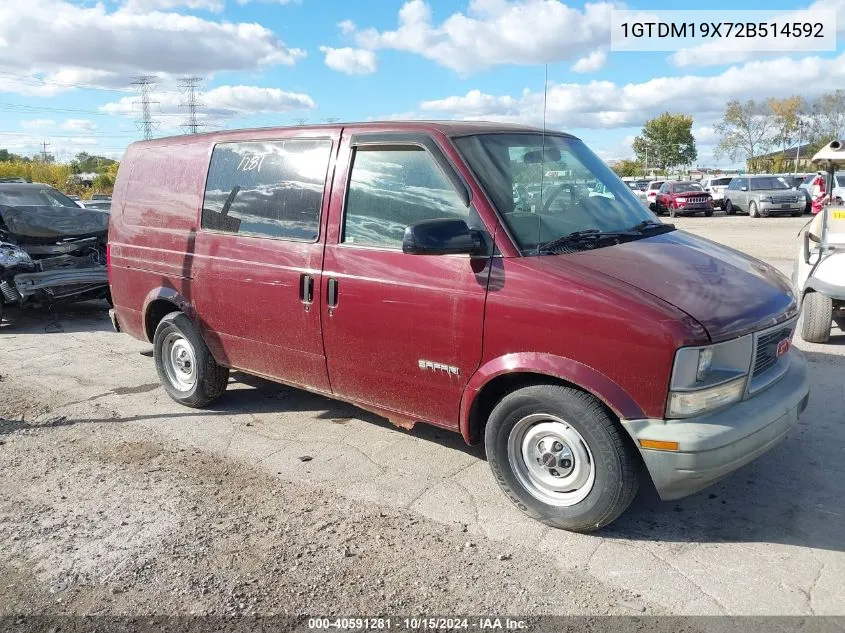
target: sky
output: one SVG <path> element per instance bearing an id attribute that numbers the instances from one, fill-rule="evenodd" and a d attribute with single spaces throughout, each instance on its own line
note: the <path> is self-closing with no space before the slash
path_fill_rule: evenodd
<path id="1" fill-rule="evenodd" d="M 668 110 L 693 116 L 700 166 L 730 166 L 730 160 L 714 156 L 715 126 L 727 100 L 801 95 L 809 99 L 835 88 L 845 88 L 845 45 L 826 52 L 759 53 L 748 47 L 740 52 L 696 44 L 679 52 L 610 52 L 610 10 L 622 8 L 653 11 L 681 8 L 675 1 L 583 2 L 553 0 L 103 0 L 0 0 L 0 148 L 29 155 L 45 149 L 63 161 L 82 151 L 119 158 L 128 144 L 141 138 L 137 76 L 152 77 L 151 108 L 156 136 L 180 134 L 188 118 L 188 92 L 178 84 L 186 77 L 199 77 L 199 124 L 205 130 L 341 121 L 411 118 L 440 119 L 488 119 L 543 124 L 545 64 L 548 68 L 545 117 L 547 127 L 577 134 L 605 160 L 631 157 L 630 142 L 647 119 Z M 845 30 L 845 0 L 792 1 L 714 0 L 694 7 L 718 13 L 727 9 L 764 9 L 775 16 L 809 8 L 837 9 L 839 43 Z"/>

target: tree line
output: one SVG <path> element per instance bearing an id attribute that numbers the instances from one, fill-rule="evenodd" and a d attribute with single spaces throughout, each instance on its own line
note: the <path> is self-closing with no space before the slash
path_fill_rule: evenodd
<path id="1" fill-rule="evenodd" d="M 12 153 L 5 149 L 0 149 L 0 179 L 9 178 L 22 178 L 27 181 L 47 184 L 66 193 L 78 195 L 84 199 L 95 193 L 112 193 L 119 164 L 114 160 L 106 157 L 93 155 L 83 152 L 78 153 L 69 163 L 63 164 L 43 161 Z M 73 176 L 90 173 L 96 174 L 90 187 Z"/>
<path id="2" fill-rule="evenodd" d="M 777 172 L 790 171 L 795 167 L 795 148 L 801 147 L 800 159 L 806 160 L 830 141 L 845 138 L 845 90 L 834 90 L 812 101 L 796 95 L 780 99 L 750 100 L 746 101 L 732 100 L 726 103 L 725 111 L 714 128 L 719 139 L 714 155 L 746 164 L 751 171 L 766 169 Z M 637 176 L 652 172 L 665 174 L 672 170 L 692 165 L 698 156 L 695 138 L 692 132 L 693 118 L 683 114 L 666 112 L 647 121 L 631 145 L 636 158 L 617 161 L 612 167 L 621 176 Z M 773 152 L 780 152 L 774 158 L 761 158 Z"/>
<path id="3" fill-rule="evenodd" d="M 733 100 L 728 102 L 725 113 L 715 128 L 720 139 L 716 149 L 717 156 L 726 156 L 733 160 L 745 160 L 753 171 L 762 166 L 760 156 L 777 151 L 784 152 L 802 145 L 810 145 L 803 153 L 804 158 L 810 157 L 823 146 L 831 141 L 845 136 L 845 90 L 836 90 L 813 100 L 807 100 L 797 95 L 779 99 L 772 98 L 762 101 L 749 100 L 744 102 Z M 796 156 L 776 156 L 774 170 L 779 171 L 787 170 Z"/>

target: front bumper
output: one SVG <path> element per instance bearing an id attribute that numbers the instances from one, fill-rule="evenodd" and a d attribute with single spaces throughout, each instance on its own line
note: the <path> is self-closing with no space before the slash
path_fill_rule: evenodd
<path id="1" fill-rule="evenodd" d="M 665 500 L 677 499 L 700 491 L 766 452 L 784 438 L 798 420 L 798 416 L 807 406 L 809 391 L 806 361 L 800 351 L 794 348 L 790 352 L 790 365 L 786 374 L 775 384 L 752 397 L 710 414 L 683 420 L 623 420 L 623 425 L 639 448 L 639 440 L 657 440 L 678 442 L 679 451 L 663 451 L 640 448 L 640 452 L 660 497 Z"/>
<path id="2" fill-rule="evenodd" d="M 797 202 L 791 203 L 782 203 L 760 202 L 759 205 L 760 211 L 767 214 L 788 213 L 792 213 L 805 210 L 806 204 L 805 200 L 802 199 Z"/>

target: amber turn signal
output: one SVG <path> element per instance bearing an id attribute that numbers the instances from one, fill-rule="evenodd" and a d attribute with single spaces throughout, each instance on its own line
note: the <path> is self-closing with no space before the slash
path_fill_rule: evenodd
<path id="1" fill-rule="evenodd" d="M 679 442 L 641 439 L 640 438 L 639 443 L 642 448 L 669 451 L 679 451 Z"/>

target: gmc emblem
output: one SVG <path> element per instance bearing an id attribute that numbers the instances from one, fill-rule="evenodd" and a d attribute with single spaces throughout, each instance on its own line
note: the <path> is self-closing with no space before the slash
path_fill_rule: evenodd
<path id="1" fill-rule="evenodd" d="M 778 343 L 776 353 L 776 357 L 780 357 L 788 352 L 790 347 L 790 343 L 789 339 L 783 339 Z"/>

